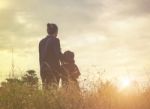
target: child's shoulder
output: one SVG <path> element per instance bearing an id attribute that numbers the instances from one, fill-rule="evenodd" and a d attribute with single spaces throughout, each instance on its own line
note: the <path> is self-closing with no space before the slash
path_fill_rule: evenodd
<path id="1" fill-rule="evenodd" d="M 74 63 L 74 67 L 78 68 L 79 67 L 75 64 Z"/>
<path id="2" fill-rule="evenodd" d="M 76 68 L 78 68 L 76 64 L 64 64 L 60 66 L 62 67 L 60 68 L 62 68 L 71 69 L 69 70 Z"/>
<path id="3" fill-rule="evenodd" d="M 59 67 L 62 69 L 65 69 L 63 68 L 68 69 L 68 64 L 63 64 Z"/>
<path id="4" fill-rule="evenodd" d="M 69 64 L 62 64 L 61 67 L 67 66 Z"/>

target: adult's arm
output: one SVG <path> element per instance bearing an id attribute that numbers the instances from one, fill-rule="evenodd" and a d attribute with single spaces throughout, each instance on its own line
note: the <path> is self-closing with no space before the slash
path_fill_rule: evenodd
<path id="1" fill-rule="evenodd" d="M 63 61 L 63 56 L 61 51 L 60 40 L 56 38 L 54 41 L 53 47 L 54 53 L 58 60 L 59 59 L 62 63 Z"/>

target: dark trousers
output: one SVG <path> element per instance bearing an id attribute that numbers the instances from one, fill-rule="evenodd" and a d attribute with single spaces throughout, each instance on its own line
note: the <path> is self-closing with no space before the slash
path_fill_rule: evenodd
<path id="1" fill-rule="evenodd" d="M 53 71 L 55 70 L 49 70 L 49 69 L 45 67 L 41 69 L 41 77 L 42 81 L 43 89 L 50 89 L 48 88 L 57 89 L 59 86 L 60 76 L 58 74 L 58 70 Z"/>

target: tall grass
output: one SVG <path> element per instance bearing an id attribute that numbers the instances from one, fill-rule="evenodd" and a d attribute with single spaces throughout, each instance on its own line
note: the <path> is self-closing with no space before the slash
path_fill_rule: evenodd
<path id="1" fill-rule="evenodd" d="M 0 89 L 0 109 L 150 109 L 150 87 L 148 87 L 142 91 L 135 92 L 130 90 L 119 91 L 117 87 L 115 86 L 110 82 L 99 82 L 100 84 L 96 87 L 90 90 L 86 90 L 79 92 L 73 89 L 75 88 L 71 84 L 67 89 L 65 88 L 60 88 L 56 90 L 52 88 L 45 90 L 38 88 L 36 84 L 30 84 L 26 82 L 23 82 L 17 79 L 11 79 L 4 83 L 3 83 Z"/>

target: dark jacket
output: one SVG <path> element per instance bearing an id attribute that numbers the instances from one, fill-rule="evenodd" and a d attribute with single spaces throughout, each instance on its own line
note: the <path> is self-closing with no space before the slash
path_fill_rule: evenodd
<path id="1" fill-rule="evenodd" d="M 39 54 L 40 68 L 41 74 L 42 72 L 43 67 L 44 69 L 43 65 L 45 62 L 49 64 L 53 70 L 58 70 L 60 66 L 60 62 L 62 54 L 61 52 L 60 43 L 59 39 L 54 37 L 48 36 L 47 37 L 41 40 L 39 44 Z"/>

